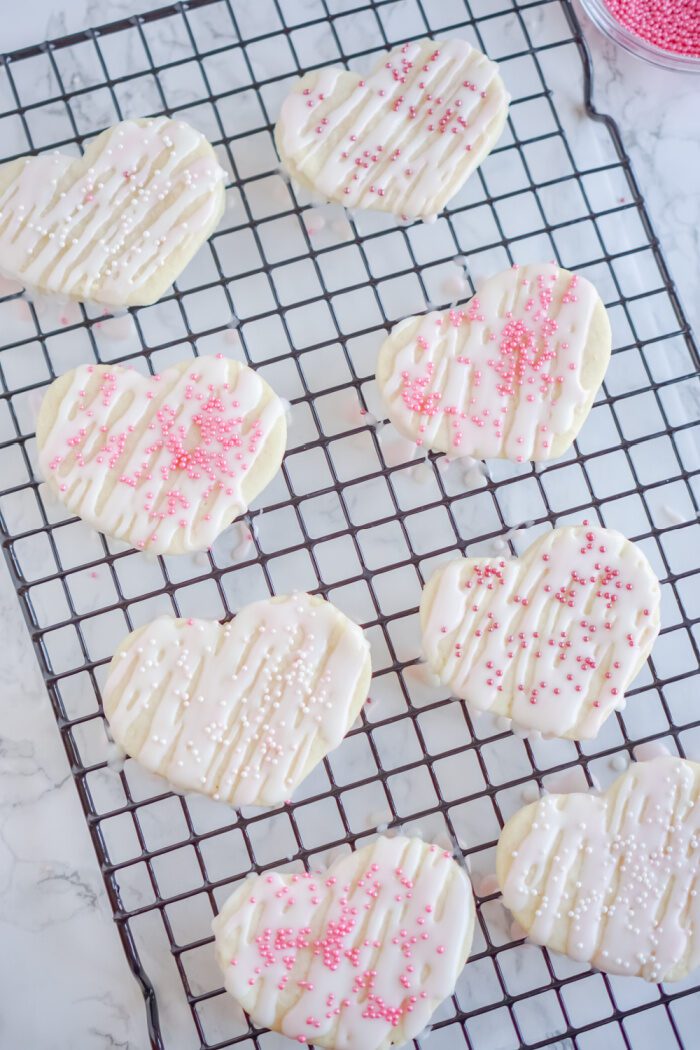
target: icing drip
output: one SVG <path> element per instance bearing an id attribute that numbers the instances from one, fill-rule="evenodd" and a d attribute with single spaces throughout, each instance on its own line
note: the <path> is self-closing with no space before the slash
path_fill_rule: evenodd
<path id="1" fill-rule="evenodd" d="M 594 737 L 605 719 L 623 699 L 625 690 L 647 657 L 659 628 L 659 586 L 643 553 L 618 532 L 585 526 L 556 529 L 536 541 L 520 559 L 459 559 L 438 570 L 422 594 L 421 619 L 425 656 L 441 681 L 476 708 L 512 718 L 520 727 L 581 740 Z"/>
<path id="2" fill-rule="evenodd" d="M 547 796 L 518 814 L 504 827 L 497 853 L 498 873 L 504 900 L 532 939 L 613 974 L 637 975 L 654 982 L 677 979 L 700 963 L 700 845 L 700 765 L 667 756 L 632 766 L 600 797 L 583 794 Z"/>
<path id="3" fill-rule="evenodd" d="M 638 762 L 650 760 L 657 757 L 670 754 L 668 746 L 662 741 L 653 741 L 636 745 L 633 749 L 633 753 L 634 759 Z"/>
<path id="4" fill-rule="evenodd" d="M 224 172 L 218 165 L 212 148 L 203 136 L 185 123 L 164 118 L 125 122 L 107 130 L 91 143 L 84 157 L 78 160 L 56 153 L 27 158 L 0 166 L 0 250 L 3 271 L 25 284 L 43 291 L 114 306 L 150 303 L 158 299 L 217 223 L 224 206 Z"/>
<path id="5" fill-rule="evenodd" d="M 610 350 L 609 326 L 597 293 L 589 282 L 552 264 L 537 264 L 510 269 L 486 281 L 477 296 L 461 307 L 405 320 L 394 329 L 380 350 L 376 377 L 391 420 L 405 435 L 433 450 L 479 458 L 496 457 L 517 461 L 550 459 L 561 455 L 579 430 L 604 374 Z"/>
<path id="6" fill-rule="evenodd" d="M 271 805 L 283 802 L 320 758 L 341 742 L 366 697 L 370 674 L 369 646 L 360 628 L 322 598 L 299 594 L 252 603 L 240 611 L 232 622 L 221 625 L 215 621 L 175 619 L 164 615 L 128 636 L 114 656 L 104 690 L 104 707 L 113 736 L 131 756 L 179 788 L 199 791 L 238 806 L 246 804 Z"/>
<path id="7" fill-rule="evenodd" d="M 474 906 L 468 879 L 449 854 L 416 838 L 378 838 L 368 846 L 333 865 L 325 874 L 285 875 L 274 873 L 259 876 L 237 889 L 213 923 L 217 953 L 227 989 L 259 1024 L 276 1029 L 299 1043 L 353 1050 L 375 1050 L 411 1039 L 423 1030 L 436 1006 L 449 995 L 466 960 L 473 932 Z"/>
<path id="8" fill-rule="evenodd" d="M 509 99 L 494 63 L 463 40 L 429 41 L 410 42 L 382 57 L 374 71 L 366 79 L 333 67 L 306 74 L 283 103 L 275 134 L 279 152 L 291 174 L 307 186 L 348 207 L 376 208 L 407 217 L 432 217 L 440 211 L 493 146 L 503 127 Z"/>
<path id="9" fill-rule="evenodd" d="M 40 470 L 60 500 L 74 513 L 108 534 L 155 553 L 208 549 L 225 526 L 246 510 L 249 502 L 276 472 L 282 457 L 286 429 L 282 404 L 266 383 L 247 367 L 222 358 L 203 357 L 171 367 L 158 376 L 145 377 L 134 371 L 116 366 L 82 366 L 63 376 L 48 390 L 37 426 Z"/>

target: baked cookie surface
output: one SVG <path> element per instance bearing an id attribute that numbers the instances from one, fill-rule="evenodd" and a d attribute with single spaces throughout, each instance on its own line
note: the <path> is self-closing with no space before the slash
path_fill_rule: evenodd
<path id="1" fill-rule="evenodd" d="M 371 672 L 369 645 L 361 629 L 330 603 L 317 596 L 300 593 L 256 602 L 242 608 L 231 622 L 177 619 L 165 615 L 131 633 L 120 645 L 113 658 L 103 692 L 104 708 L 114 740 L 133 758 L 180 789 L 197 791 L 236 806 L 249 805 L 269 806 L 284 802 L 308 773 L 331 750 L 341 743 L 367 696 Z"/>
<path id="2" fill-rule="evenodd" d="M 346 207 L 379 209 L 409 218 L 431 218 L 438 214 L 493 148 L 501 134 L 507 114 L 509 98 L 495 64 L 466 41 L 455 38 L 443 41 L 421 40 L 403 45 L 380 57 L 374 70 L 366 77 L 335 67 L 307 73 L 284 100 L 275 130 L 276 147 L 286 169 L 302 186 Z"/>
<path id="3" fill-rule="evenodd" d="M 68 372 L 52 383 L 45 395 L 36 421 L 40 472 L 61 504 L 103 533 L 153 553 L 173 554 L 209 548 L 221 531 L 246 510 L 279 469 L 286 443 L 286 420 L 282 402 L 263 379 L 241 363 L 221 357 L 200 357 L 172 366 L 157 376 L 146 376 L 121 366 L 85 365 Z"/>
<path id="4" fill-rule="evenodd" d="M 594 738 L 606 718 L 624 701 L 625 690 L 643 666 L 658 633 L 660 621 L 660 587 L 643 552 L 618 532 L 585 525 L 557 528 L 537 539 L 519 558 L 467 558 L 454 560 L 437 569 L 423 590 L 420 611 L 424 656 L 439 679 L 475 709 L 510 718 L 520 728 L 572 739 Z"/>
<path id="5" fill-rule="evenodd" d="M 560 457 L 570 446 L 584 423 L 607 369 L 611 351 L 611 330 L 606 311 L 592 283 L 551 263 L 535 263 L 512 268 L 486 280 L 472 299 L 450 310 L 435 311 L 399 322 L 381 346 L 377 363 L 376 380 L 390 419 L 405 437 L 428 449 L 456 456 L 542 461 Z"/>
<path id="6" fill-rule="evenodd" d="M 423 1031 L 435 1009 L 452 991 L 469 954 L 474 926 L 473 896 L 467 875 L 444 850 L 415 838 L 381 837 L 318 874 L 267 873 L 240 883 L 213 923 L 216 952 L 226 988 L 255 1021 L 297 1041 L 340 1050 L 379 1050 L 404 1043 Z"/>
<path id="7" fill-rule="evenodd" d="M 613 974 L 636 976 L 655 982 L 679 980 L 700 964 L 700 764 L 669 756 L 635 763 L 601 795 L 581 793 L 546 796 L 516 813 L 505 825 L 497 847 L 497 875 L 505 903 L 532 940 Z"/>
<path id="8" fill-rule="evenodd" d="M 148 305 L 159 299 L 214 230 L 225 208 L 225 174 L 206 138 L 184 122 L 161 117 L 126 121 L 109 128 L 94 139 L 80 159 L 57 153 L 20 158 L 0 166 L 0 272 L 32 290 L 113 307 Z"/>

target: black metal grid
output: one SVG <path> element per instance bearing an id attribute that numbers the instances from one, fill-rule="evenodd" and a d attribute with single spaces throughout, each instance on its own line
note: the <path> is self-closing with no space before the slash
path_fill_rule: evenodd
<path id="1" fill-rule="evenodd" d="M 35 646 L 130 967 L 144 992 L 152 1047 L 273 1047 L 226 999 L 211 966 L 209 919 L 237 877 L 286 862 L 310 866 L 384 825 L 415 829 L 457 845 L 476 878 L 491 871 L 498 826 L 522 803 L 525 784 L 552 785 L 552 777 L 577 767 L 588 783 L 612 778 L 610 760 L 641 742 L 662 740 L 679 753 L 697 755 L 700 725 L 692 700 L 698 666 L 697 601 L 697 352 L 614 123 L 592 107 L 590 62 L 576 16 L 568 0 L 255 0 L 192 0 L 5 56 L 0 69 L 0 134 L 5 158 L 48 148 L 74 149 L 114 119 L 151 112 L 178 114 L 208 134 L 230 176 L 229 193 L 238 203 L 162 303 L 111 322 L 88 310 L 27 304 L 16 294 L 0 299 L 5 344 L 0 357 L 0 512 L 7 563 Z M 270 812 L 236 812 L 212 802 L 174 796 L 128 761 L 120 770 L 110 759 L 98 691 L 112 648 L 124 633 L 159 611 L 224 618 L 253 597 L 295 586 L 320 591 L 365 625 L 373 644 L 373 701 L 346 741 L 308 780 L 297 801 Z M 649 667 L 630 694 L 630 704 L 588 745 L 520 740 L 421 683 L 415 674 L 417 589 L 435 560 L 455 551 L 487 552 L 504 536 L 517 552 L 543 527 L 587 517 L 622 529 L 644 547 L 662 579 L 665 623 Z M 156 370 L 187 354 L 217 348 L 249 360 L 292 402 L 291 442 L 282 472 L 251 513 L 253 553 L 232 553 L 230 533 L 205 557 L 151 559 L 105 540 L 51 503 L 35 474 L 33 423 L 38 393 L 63 370 L 83 360 L 129 361 Z M 572 454 L 541 469 L 500 464 L 476 492 L 431 457 L 426 468 L 391 461 L 383 432 L 358 407 L 377 404 L 371 378 L 374 353 L 391 322 L 444 295 L 439 282 L 457 253 L 466 254 L 471 274 L 548 256 L 593 278 L 614 320 L 615 351 L 605 386 Z M 506 137 L 434 227 L 400 225 L 366 214 L 318 231 L 318 215 L 278 174 L 270 137 L 278 102 L 296 73 L 333 60 L 363 67 L 384 48 L 417 36 L 462 33 L 501 62 L 513 101 Z M 640 989 L 639 982 L 593 974 L 541 949 L 517 943 L 494 894 L 480 896 L 474 952 L 454 995 L 436 1015 L 430 1050 L 509 1050 L 510 1046 L 598 1048 L 689 1045 L 700 984 Z"/>

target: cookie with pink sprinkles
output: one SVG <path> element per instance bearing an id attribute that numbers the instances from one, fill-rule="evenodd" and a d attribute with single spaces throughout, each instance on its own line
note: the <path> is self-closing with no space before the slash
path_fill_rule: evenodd
<path id="1" fill-rule="evenodd" d="M 213 922 L 216 953 L 226 989 L 256 1023 L 281 1033 L 297 1043 L 340 1050 L 379 1050 L 404 1044 L 420 1034 L 441 1002 L 452 993 L 471 949 L 475 913 L 471 887 L 464 870 L 442 849 L 418 838 L 381 837 L 332 865 L 324 872 L 285 874 L 270 872 L 240 882 Z"/>
<path id="2" fill-rule="evenodd" d="M 624 705 L 626 689 L 641 669 L 652 648 L 660 627 L 660 586 L 642 550 L 618 532 L 585 524 L 554 529 L 537 539 L 520 558 L 464 558 L 451 561 L 436 570 L 423 590 L 420 612 L 424 656 L 437 677 L 472 708 L 511 719 L 517 727 L 551 736 L 580 740 L 594 738 L 612 711 Z"/>
<path id="3" fill-rule="evenodd" d="M 267 383 L 250 368 L 219 355 L 187 360 L 151 377 L 121 366 L 83 365 L 66 373 L 51 384 L 40 407 L 36 430 L 40 471 L 54 495 L 70 511 L 106 535 L 155 554 L 174 554 L 208 549 L 223 530 L 243 512 L 279 470 L 287 439 L 284 405 Z"/>
<path id="4" fill-rule="evenodd" d="M 605 375 L 611 352 L 611 331 L 607 313 L 597 292 L 589 281 L 550 262 L 515 266 L 486 280 L 471 300 L 449 310 L 431 312 L 402 321 L 391 332 L 379 351 L 376 380 L 389 417 L 402 434 L 420 447 L 455 457 L 500 458 L 518 462 L 545 461 L 559 457 L 569 448 L 582 427 Z"/>
<path id="5" fill-rule="evenodd" d="M 495 64 L 465 40 L 456 38 L 440 41 L 425 39 L 403 44 L 380 57 L 374 70 L 365 76 L 337 68 L 327 68 L 307 73 L 284 100 L 274 134 L 279 156 L 290 175 L 311 192 L 349 207 L 387 211 L 405 218 L 433 219 L 445 206 L 498 142 L 507 117 L 509 97 Z"/>

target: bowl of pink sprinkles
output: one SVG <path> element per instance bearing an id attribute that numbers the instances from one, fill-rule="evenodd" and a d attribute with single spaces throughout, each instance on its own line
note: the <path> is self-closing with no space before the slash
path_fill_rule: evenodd
<path id="1" fill-rule="evenodd" d="M 581 0 L 582 6 L 594 23 L 609 37 L 632 54 L 656 65 L 687 72 L 700 72 L 700 0 Z"/>

